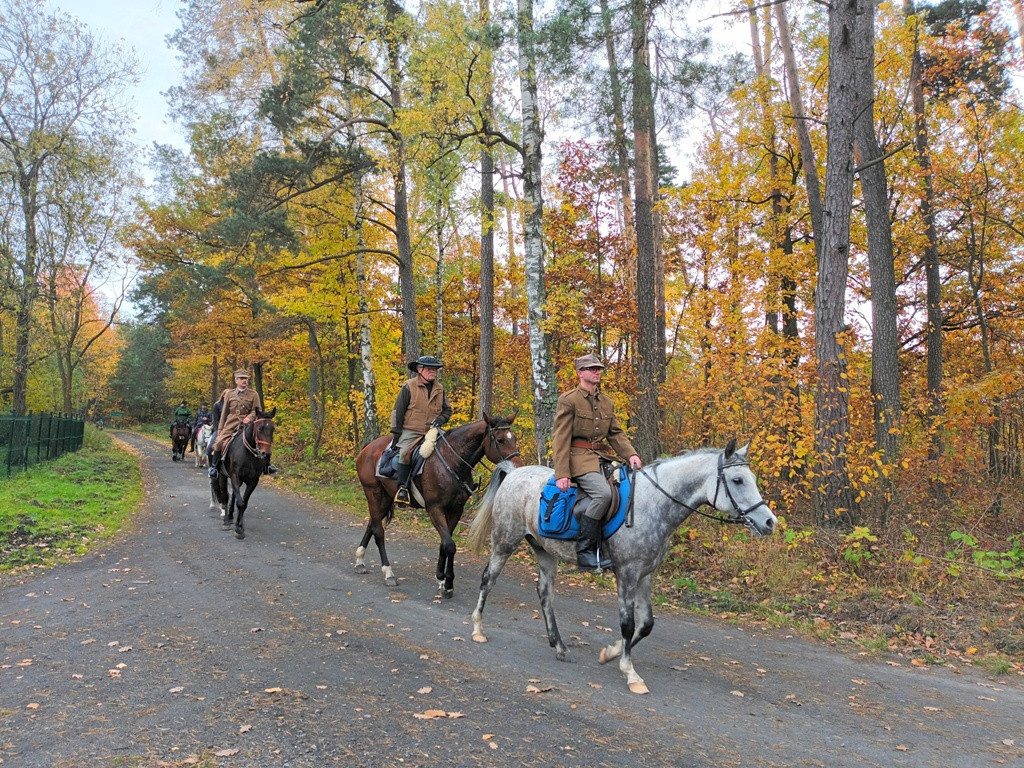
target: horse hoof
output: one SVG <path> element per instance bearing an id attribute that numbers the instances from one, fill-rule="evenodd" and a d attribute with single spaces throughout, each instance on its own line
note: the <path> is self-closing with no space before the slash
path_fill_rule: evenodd
<path id="1" fill-rule="evenodd" d="M 608 654 L 607 648 L 602 648 L 599 657 L 599 664 L 603 665 L 611 661 L 614 657 Z"/>
<path id="2" fill-rule="evenodd" d="M 477 632 L 472 635 L 472 641 L 479 643 L 484 643 L 488 642 L 488 638 L 481 632 Z"/>
<path id="3" fill-rule="evenodd" d="M 396 578 L 392 576 L 385 579 L 385 583 L 387 587 L 397 587 L 398 583 Z"/>
<path id="4" fill-rule="evenodd" d="M 369 572 L 364 564 L 358 564 L 354 567 L 357 574 L 366 574 Z"/>
<path id="5" fill-rule="evenodd" d="M 445 599 L 451 599 L 454 594 L 454 589 L 443 589 L 441 592 L 442 597 Z"/>
<path id="6" fill-rule="evenodd" d="M 629 683 L 629 688 L 632 693 L 640 695 L 647 694 L 649 693 L 649 689 L 643 681 L 638 681 L 636 682 Z"/>
<path id="7" fill-rule="evenodd" d="M 561 662 L 571 663 L 575 663 L 575 661 L 570 655 L 567 649 L 565 650 L 556 650 L 556 659 Z"/>
<path id="8" fill-rule="evenodd" d="M 245 532 L 237 529 L 235 531 L 235 538 L 241 540 L 245 538 Z"/>

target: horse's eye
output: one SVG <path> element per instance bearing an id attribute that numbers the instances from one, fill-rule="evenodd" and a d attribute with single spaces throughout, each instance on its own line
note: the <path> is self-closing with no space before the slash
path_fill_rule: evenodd
<path id="1" fill-rule="evenodd" d="M 733 478 L 733 483 L 737 485 L 742 485 L 743 483 L 743 478 L 741 477 L 736 477 L 738 478 Z"/>

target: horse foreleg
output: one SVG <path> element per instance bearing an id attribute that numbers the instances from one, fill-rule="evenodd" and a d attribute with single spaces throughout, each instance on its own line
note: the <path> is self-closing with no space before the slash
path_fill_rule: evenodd
<path id="1" fill-rule="evenodd" d="M 244 517 L 250 497 L 258 483 L 258 478 L 255 482 L 245 482 L 245 490 L 240 500 L 236 503 L 237 513 L 234 529 L 236 538 L 241 539 L 245 539 L 244 522 Z M 241 482 L 235 489 L 233 496 L 239 492 L 241 487 Z"/>
<path id="2" fill-rule="evenodd" d="M 490 558 L 482 574 L 480 592 L 475 610 L 472 615 L 473 629 L 472 640 L 482 644 L 488 641 L 483 629 L 482 616 L 487 598 L 507 561 L 518 546 L 518 541 L 515 548 L 503 547 L 497 545 L 492 542 L 492 549 Z"/>
<path id="3" fill-rule="evenodd" d="M 632 647 L 649 634 L 653 627 L 653 612 L 650 599 L 650 577 L 647 576 L 633 583 L 628 574 L 619 572 L 616 576 L 618 582 L 620 625 L 622 639 L 615 644 L 602 650 L 600 659 L 603 664 L 621 654 L 619 660 L 620 671 L 626 676 L 629 689 L 635 694 L 645 694 L 649 692 L 647 685 L 634 668 L 631 656 Z M 636 622 L 639 618 L 639 628 Z"/>
<path id="4" fill-rule="evenodd" d="M 572 661 L 568 649 L 562 640 L 558 629 L 553 606 L 554 588 L 557 572 L 557 559 L 548 551 L 536 545 L 531 542 L 539 563 L 539 577 L 537 585 L 537 592 L 540 599 L 542 613 L 545 623 L 549 645 L 556 649 L 556 658 L 560 661 Z"/>

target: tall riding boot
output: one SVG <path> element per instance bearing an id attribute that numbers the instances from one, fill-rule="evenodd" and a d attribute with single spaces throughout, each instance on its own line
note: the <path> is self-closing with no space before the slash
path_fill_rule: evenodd
<path id="1" fill-rule="evenodd" d="M 396 479 L 398 483 L 398 487 L 394 499 L 395 503 L 410 505 L 411 504 L 410 495 L 408 486 L 411 472 L 411 464 L 398 462 L 396 470 Z"/>
<path id="2" fill-rule="evenodd" d="M 218 468 L 221 458 L 221 451 L 217 450 L 213 450 L 211 455 L 208 476 L 213 479 L 217 478 L 219 475 Z"/>
<path id="3" fill-rule="evenodd" d="M 611 559 L 598 560 L 598 548 L 601 541 L 602 521 L 585 516 L 581 517 L 576 549 L 578 567 L 583 570 L 607 570 L 613 566 Z"/>

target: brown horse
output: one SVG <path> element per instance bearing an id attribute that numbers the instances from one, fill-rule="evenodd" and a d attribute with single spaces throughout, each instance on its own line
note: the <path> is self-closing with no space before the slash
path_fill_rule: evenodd
<path id="1" fill-rule="evenodd" d="M 455 545 L 452 534 L 474 489 L 472 474 L 473 468 L 485 455 L 494 464 L 510 459 L 517 467 L 523 465 L 511 427 L 516 416 L 491 418 L 485 413 L 483 419 L 456 428 L 439 438 L 434 451 L 424 463 L 422 473 L 411 481 L 410 490 L 415 506 L 425 508 L 441 539 L 436 575 L 440 592 L 446 599 L 453 596 Z M 397 488 L 396 480 L 376 476 L 376 471 L 381 455 L 391 442 L 391 436 L 383 436 L 366 445 L 356 459 L 357 473 L 368 502 L 369 520 L 356 554 L 355 568 L 358 573 L 368 573 L 364 560 L 367 545 L 372 535 L 379 551 L 386 585 L 390 587 L 398 586 L 385 549 L 384 527 L 394 515 L 393 499 Z"/>
<path id="2" fill-rule="evenodd" d="M 176 462 L 184 459 L 184 455 L 191 435 L 191 428 L 189 424 L 183 421 L 176 421 L 173 425 L 171 430 L 172 448 L 172 460 Z"/>

